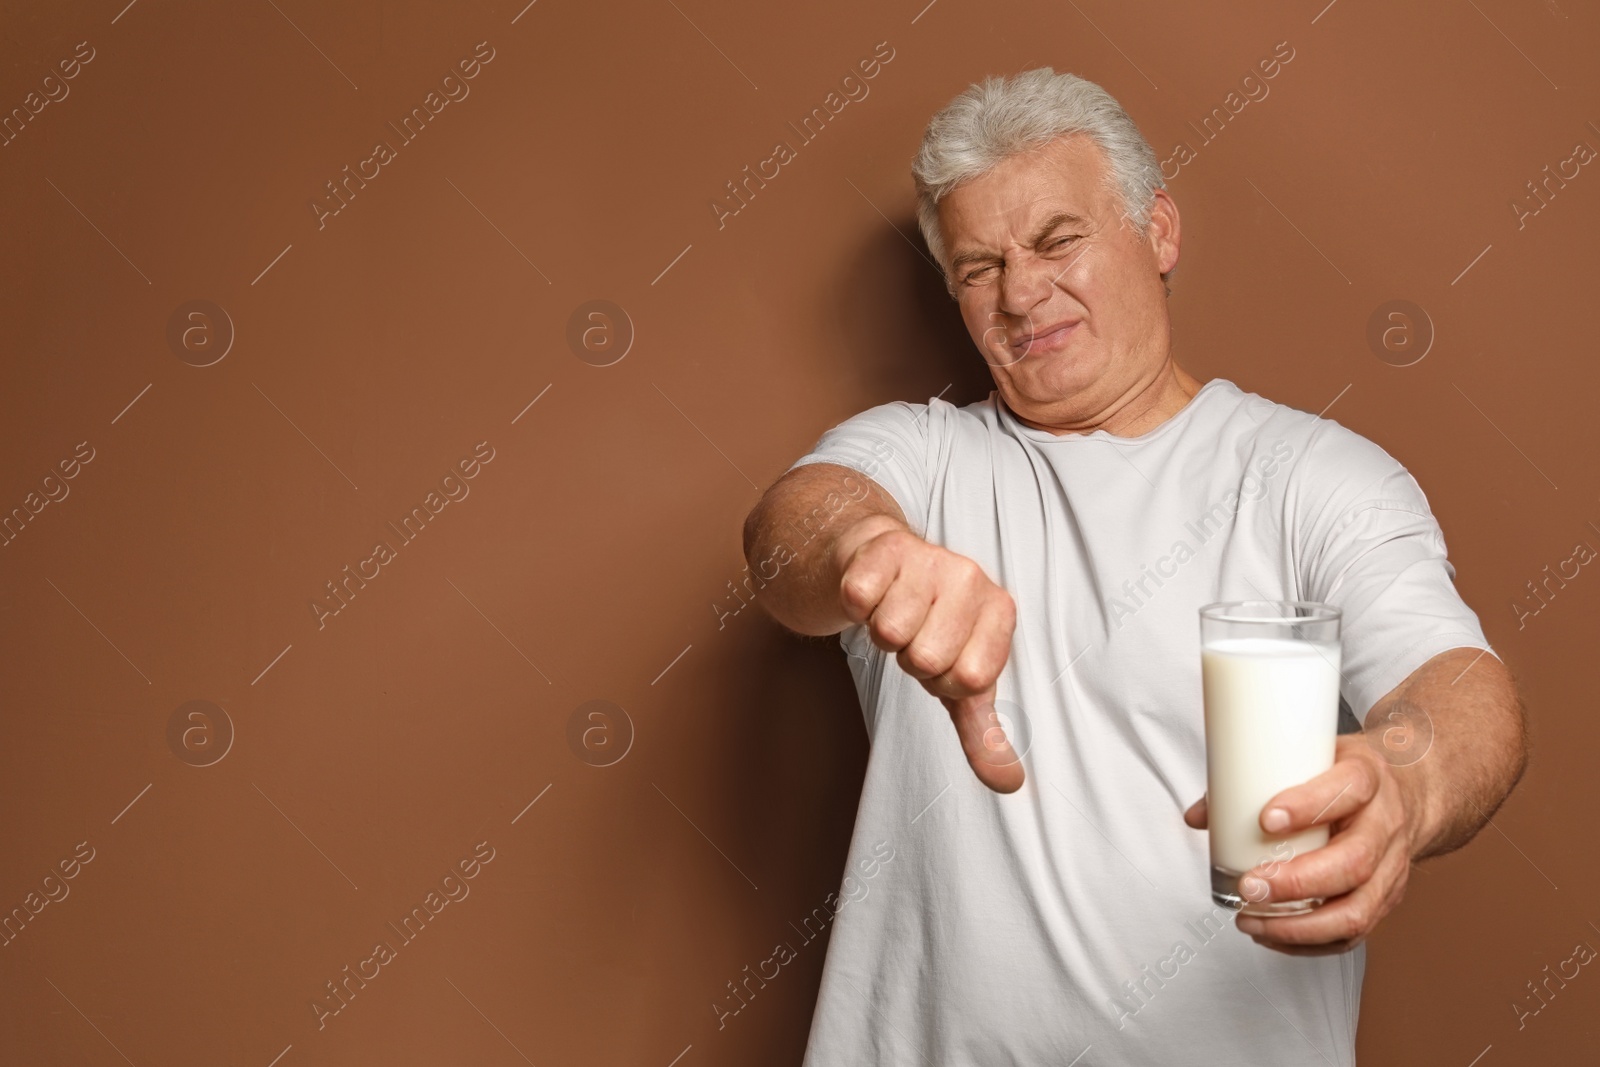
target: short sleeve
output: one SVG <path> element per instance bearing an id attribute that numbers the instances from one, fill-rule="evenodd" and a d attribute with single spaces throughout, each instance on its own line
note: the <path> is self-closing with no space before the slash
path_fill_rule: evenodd
<path id="1" fill-rule="evenodd" d="M 1291 483 L 1289 498 L 1297 575 L 1303 598 L 1333 605 L 1341 610 L 1343 695 L 1357 719 L 1363 721 L 1372 706 L 1430 658 L 1451 648 L 1470 647 L 1492 652 L 1475 613 L 1458 594 L 1443 534 L 1418 483 L 1400 463 L 1373 442 L 1333 422 L 1321 422 Z"/>
<path id="2" fill-rule="evenodd" d="M 932 412 L 929 405 L 896 401 L 871 408 L 843 421 L 823 434 L 811 450 L 790 466 L 790 470 L 809 463 L 823 462 L 852 468 L 882 487 L 899 505 L 911 530 L 919 536 L 926 535 L 930 496 L 929 443 Z"/>

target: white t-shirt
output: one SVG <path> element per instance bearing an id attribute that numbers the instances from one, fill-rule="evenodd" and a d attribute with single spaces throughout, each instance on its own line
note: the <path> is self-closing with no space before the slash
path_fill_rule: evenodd
<path id="1" fill-rule="evenodd" d="M 857 469 L 891 493 L 918 535 L 973 559 L 1016 599 L 1019 622 L 997 691 L 1013 744 L 1025 746 L 1026 785 L 1010 796 L 990 792 L 970 771 L 945 708 L 854 625 L 841 634 L 872 744 L 850 852 L 808 1044 L 804 1067 L 944 1067 L 1172 1065 L 1187 1067 L 1319 1067 L 1352 1065 L 1365 948 L 1326 957 L 1293 957 L 1256 945 L 1210 897 L 1207 833 L 1186 827 L 1181 814 L 1206 788 L 1197 609 L 1215 600 L 1318 600 L 1343 609 L 1343 700 L 1357 718 L 1431 656 L 1454 647 L 1489 648 L 1476 616 L 1457 595 L 1443 537 L 1417 481 L 1382 448 L 1346 428 L 1212 379 L 1171 419 L 1142 436 L 1055 435 L 1021 424 L 995 391 L 981 403 L 882 404 L 840 423 L 793 466 L 820 461 Z"/>

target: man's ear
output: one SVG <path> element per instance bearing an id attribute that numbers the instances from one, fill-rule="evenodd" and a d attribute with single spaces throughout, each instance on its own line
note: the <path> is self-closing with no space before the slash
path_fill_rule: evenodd
<path id="1" fill-rule="evenodd" d="M 1149 241 L 1164 284 L 1177 265 L 1179 259 L 1181 239 L 1181 222 L 1176 203 L 1165 189 L 1157 188 L 1153 194 L 1146 237 Z"/>

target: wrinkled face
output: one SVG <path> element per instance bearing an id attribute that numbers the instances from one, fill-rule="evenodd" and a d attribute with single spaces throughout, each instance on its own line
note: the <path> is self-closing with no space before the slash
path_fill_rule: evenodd
<path id="1" fill-rule="evenodd" d="M 1164 190 L 1157 190 L 1148 232 L 1141 238 L 1123 213 L 1121 195 L 1109 181 L 1104 152 L 1085 135 L 1073 134 L 1010 157 L 984 175 L 960 185 L 939 203 L 939 219 L 950 262 L 948 270 L 966 326 L 987 363 L 1004 402 L 1027 421 L 1068 428 L 1096 419 L 1156 379 L 1167 364 L 1170 340 L 1166 291 L 1161 277 L 1178 259 L 1177 210 Z"/>

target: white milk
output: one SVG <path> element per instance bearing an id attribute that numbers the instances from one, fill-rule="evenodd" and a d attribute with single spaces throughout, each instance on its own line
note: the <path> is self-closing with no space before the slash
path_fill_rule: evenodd
<path id="1" fill-rule="evenodd" d="M 1340 645 L 1278 638 L 1232 638 L 1215 640 L 1201 648 L 1208 778 L 1209 837 L 1212 866 L 1239 873 L 1274 859 L 1282 861 L 1326 844 L 1330 833 L 1326 824 L 1293 834 L 1265 834 L 1260 828 L 1260 815 L 1267 802 L 1281 790 L 1307 781 L 1330 768 L 1334 761 L 1338 723 Z"/>

